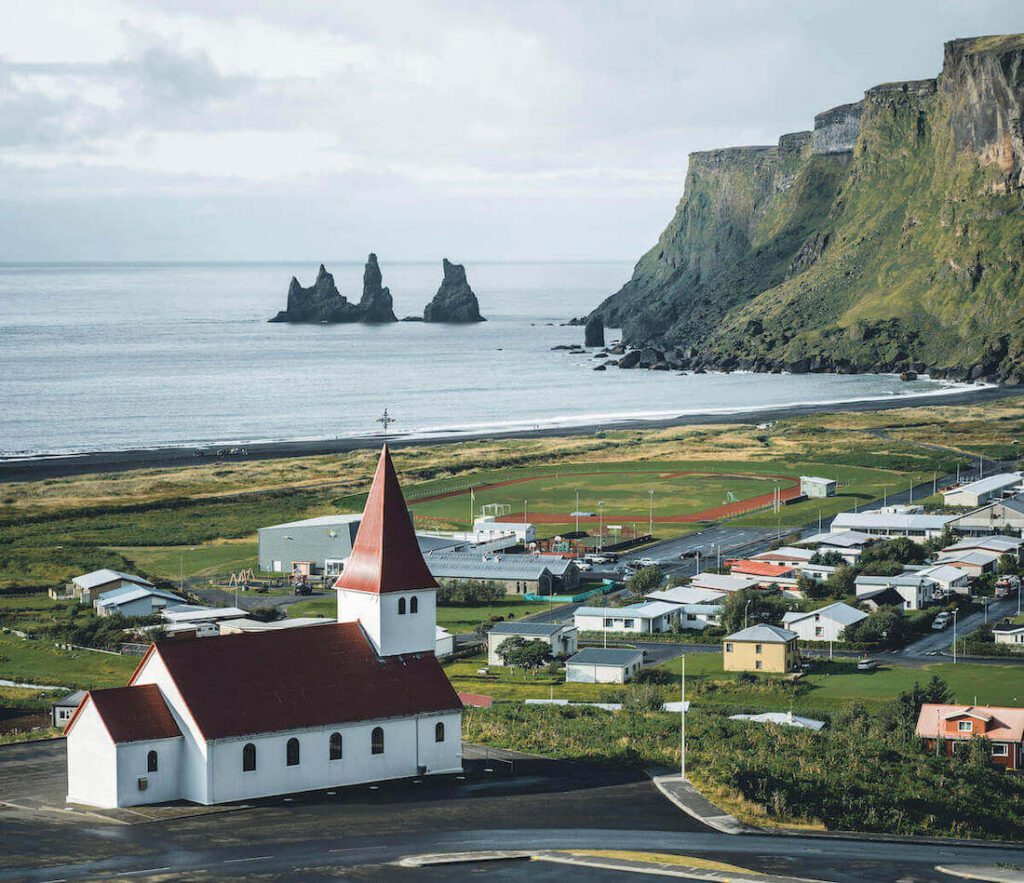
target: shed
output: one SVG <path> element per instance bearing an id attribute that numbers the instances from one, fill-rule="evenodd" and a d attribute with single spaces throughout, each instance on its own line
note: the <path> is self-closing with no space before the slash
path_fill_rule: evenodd
<path id="1" fill-rule="evenodd" d="M 78 707 L 86 695 L 87 691 L 83 690 L 78 690 L 67 695 L 53 702 L 51 706 L 52 726 L 56 728 L 63 728 L 73 716 Z"/>
<path id="2" fill-rule="evenodd" d="M 542 641 L 548 645 L 552 656 L 569 656 L 577 651 L 578 632 L 574 626 L 561 623 L 529 622 L 503 622 L 495 625 L 488 633 L 488 665 L 502 665 L 503 661 L 496 651 L 505 640 L 514 637 L 521 637 L 526 641 L 535 640 Z"/>
<path id="3" fill-rule="evenodd" d="M 584 683 L 626 683 L 643 667 L 644 654 L 642 650 L 630 649 L 618 649 L 584 648 L 569 659 L 566 663 L 566 681 Z"/>

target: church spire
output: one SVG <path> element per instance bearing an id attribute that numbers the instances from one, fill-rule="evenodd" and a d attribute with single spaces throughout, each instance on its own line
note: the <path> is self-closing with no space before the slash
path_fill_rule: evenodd
<path id="1" fill-rule="evenodd" d="M 381 453 L 352 552 L 344 569 L 335 584 L 335 589 L 378 594 L 424 589 L 436 589 L 437 585 L 421 553 L 410 515 L 391 458 L 389 447 L 385 444 Z"/>

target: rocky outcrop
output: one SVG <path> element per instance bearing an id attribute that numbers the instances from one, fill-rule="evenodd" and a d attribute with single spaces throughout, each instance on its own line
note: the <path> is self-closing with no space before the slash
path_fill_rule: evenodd
<path id="1" fill-rule="evenodd" d="M 602 347 L 605 345 L 604 326 L 603 320 L 599 314 L 595 314 L 590 317 L 586 323 L 584 335 L 585 335 L 584 345 L 590 347 Z"/>
<path id="2" fill-rule="evenodd" d="M 397 319 L 393 311 L 393 300 L 389 289 L 382 286 L 382 275 L 375 253 L 370 253 L 364 269 L 363 286 L 363 291 L 359 306 L 361 313 L 361 321 L 371 323 L 395 322 Z"/>
<path id="3" fill-rule="evenodd" d="M 434 298 L 424 309 L 423 318 L 425 322 L 450 323 L 469 323 L 486 321 L 480 314 L 477 298 L 468 283 L 464 266 L 451 263 L 445 258 L 443 262 L 443 280 Z"/>
<path id="4" fill-rule="evenodd" d="M 397 321 L 393 311 L 390 290 L 382 286 L 382 278 L 376 256 L 371 253 L 365 266 L 362 298 L 358 304 L 351 303 L 338 290 L 332 274 L 321 263 L 315 285 L 304 289 L 294 276 L 289 287 L 286 309 L 278 313 L 270 322 L 303 323 L 346 323 L 365 322 L 369 323 Z"/>
<path id="5" fill-rule="evenodd" d="M 939 78 L 883 84 L 866 90 L 863 100 L 818 114 L 812 136 L 785 135 L 777 146 L 709 151 L 691 155 L 682 201 L 658 242 L 636 265 L 631 280 L 594 311 L 609 326 L 622 328 L 623 342 L 641 353 L 649 348 L 676 354 L 687 369 L 736 368 L 764 371 L 878 371 L 1024 383 L 1024 34 L 948 42 Z"/>
<path id="6" fill-rule="evenodd" d="M 303 289 L 296 277 L 292 277 L 288 292 L 286 309 L 278 313 L 270 322 L 290 322 L 294 323 L 317 322 L 327 322 L 331 323 L 360 321 L 361 312 L 358 306 L 349 302 L 337 289 L 332 275 L 321 265 L 314 285 Z"/>

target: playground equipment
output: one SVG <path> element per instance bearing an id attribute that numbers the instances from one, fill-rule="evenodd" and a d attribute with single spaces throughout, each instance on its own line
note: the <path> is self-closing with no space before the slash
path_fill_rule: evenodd
<path id="1" fill-rule="evenodd" d="M 233 587 L 237 586 L 244 589 L 248 589 L 249 584 L 255 581 L 255 576 L 252 568 L 239 570 L 237 573 L 232 572 L 228 585 Z"/>

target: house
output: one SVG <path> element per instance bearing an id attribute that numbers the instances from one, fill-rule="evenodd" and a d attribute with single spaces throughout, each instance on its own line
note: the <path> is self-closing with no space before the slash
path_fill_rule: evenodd
<path id="1" fill-rule="evenodd" d="M 613 607 L 579 607 L 574 614 L 574 624 L 579 631 L 602 631 L 653 634 L 668 632 L 679 623 L 681 605 L 662 601 L 653 601 L 649 600 L 617 608 Z"/>
<path id="2" fill-rule="evenodd" d="M 920 569 L 915 572 L 920 576 L 927 577 L 945 595 L 954 594 L 968 594 L 971 574 L 967 571 L 955 565 L 942 563 Z"/>
<path id="3" fill-rule="evenodd" d="M 938 738 L 944 754 L 950 756 L 973 738 L 983 738 L 991 742 L 992 762 L 1008 770 L 1020 770 L 1024 761 L 1024 708 L 1009 707 L 963 706 L 927 703 L 921 706 L 915 734 L 924 739 L 928 750 L 934 752 Z"/>
<path id="4" fill-rule="evenodd" d="M 235 619 L 247 618 L 248 614 L 245 610 L 234 606 L 213 608 L 187 604 L 180 604 L 166 607 L 161 611 L 161 615 L 166 623 L 168 628 L 181 625 L 190 625 L 209 624 L 215 626 L 219 623 Z M 215 629 L 215 633 L 219 633 L 219 629 Z"/>
<path id="5" fill-rule="evenodd" d="M 440 659 L 451 655 L 454 651 L 454 637 L 449 631 L 439 626 L 435 630 L 435 656 Z"/>
<path id="6" fill-rule="evenodd" d="M 753 577 L 742 577 L 738 575 L 729 575 L 703 572 L 695 575 L 688 584 L 690 588 L 701 589 L 730 594 L 742 590 L 757 587 L 760 583 L 760 579 Z"/>
<path id="7" fill-rule="evenodd" d="M 281 619 L 267 622 L 246 617 L 227 620 L 218 623 L 220 636 L 309 628 L 331 624 L 336 621 L 319 615 L 319 617 L 298 617 Z"/>
<path id="8" fill-rule="evenodd" d="M 258 529 L 259 569 L 265 572 L 273 572 L 336 575 L 341 572 L 343 562 L 351 555 L 362 517 L 360 514 L 336 514 L 305 519 L 265 527 Z"/>
<path id="9" fill-rule="evenodd" d="M 580 572 L 572 560 L 555 555 L 513 554 L 509 555 L 443 551 L 426 555 L 426 562 L 433 576 L 437 579 L 491 583 L 504 586 L 507 594 L 532 594 L 545 595 L 575 592 L 579 588 Z"/>
<path id="10" fill-rule="evenodd" d="M 796 568 L 801 568 L 809 563 L 815 552 L 811 550 L 789 546 L 783 547 L 751 556 L 750 560 Z"/>
<path id="11" fill-rule="evenodd" d="M 211 805 L 302 791 L 462 770 L 461 703 L 435 656 L 436 584 L 422 558 L 387 446 L 383 447 L 349 564 L 336 584 L 339 621 L 312 628 L 271 630 L 202 640 L 160 640 L 151 645 L 126 687 L 89 691 L 65 729 L 68 764 L 68 802 L 101 807 L 119 807 L 178 800 Z"/>
<path id="12" fill-rule="evenodd" d="M 842 634 L 846 627 L 867 618 L 867 614 L 842 602 L 837 602 L 812 611 L 791 611 L 784 614 L 783 621 L 785 628 L 797 633 L 800 638 L 807 641 L 833 641 L 842 640 Z"/>
<path id="13" fill-rule="evenodd" d="M 799 663 L 796 632 L 770 624 L 760 623 L 723 638 L 723 667 L 725 671 L 761 671 L 783 673 L 794 670 Z"/>
<path id="14" fill-rule="evenodd" d="M 947 507 L 967 507 L 976 508 L 1003 497 L 1012 489 L 1020 487 L 1022 480 L 1022 473 L 999 473 L 976 481 L 943 491 L 943 505 Z"/>
<path id="15" fill-rule="evenodd" d="M 737 714 L 729 716 L 729 720 L 745 720 L 759 723 L 793 727 L 800 729 L 806 729 L 817 732 L 824 728 L 826 722 L 794 715 L 792 711 L 784 712 L 769 712 L 757 714 Z"/>
<path id="16" fill-rule="evenodd" d="M 941 536 L 944 528 L 956 518 L 951 515 L 935 515 L 905 510 L 909 507 L 888 507 L 882 510 L 863 512 L 843 512 L 835 516 L 830 527 L 831 532 L 836 533 L 852 530 L 875 537 L 907 537 L 916 541 L 921 541 Z"/>
<path id="17" fill-rule="evenodd" d="M 82 690 L 71 693 L 53 702 L 51 706 L 52 727 L 56 728 L 63 728 L 73 716 L 78 707 L 88 691 Z"/>
<path id="18" fill-rule="evenodd" d="M 615 649 L 585 648 L 566 661 L 566 682 L 593 683 L 626 683 L 643 667 L 644 651 L 634 649 Z"/>
<path id="19" fill-rule="evenodd" d="M 100 594 L 124 587 L 134 587 L 155 588 L 151 582 L 139 576 L 108 569 L 102 569 L 75 577 L 68 586 L 67 597 L 81 598 L 82 603 L 92 603 Z"/>
<path id="20" fill-rule="evenodd" d="M 947 552 L 940 553 L 936 560 L 940 564 L 953 566 L 975 577 L 979 577 L 987 573 L 995 573 L 1002 553 L 982 550 Z"/>
<path id="21" fill-rule="evenodd" d="M 1024 622 L 1013 623 L 1012 621 L 1005 621 L 995 624 L 992 629 L 992 633 L 996 644 L 1012 645 L 1013 649 L 1024 651 Z"/>
<path id="22" fill-rule="evenodd" d="M 1019 536 L 1024 530 L 1024 493 L 1010 498 L 992 501 L 983 506 L 962 515 L 953 517 L 949 526 L 964 535 L 972 536 L 996 534 L 1008 529 Z"/>
<path id="23" fill-rule="evenodd" d="M 837 483 L 835 480 L 821 477 L 800 476 L 800 493 L 809 498 L 822 498 L 834 496 L 837 490 Z"/>
<path id="24" fill-rule="evenodd" d="M 877 596 L 884 590 L 891 589 L 900 596 L 902 609 L 915 610 L 928 606 L 936 585 L 926 576 L 911 571 L 892 576 L 857 576 L 855 582 L 855 590 L 858 601 Z"/>
<path id="25" fill-rule="evenodd" d="M 889 587 L 879 587 L 865 592 L 857 596 L 858 603 L 873 612 L 883 607 L 893 607 L 905 609 L 906 599 L 894 589 Z"/>
<path id="26" fill-rule="evenodd" d="M 644 596 L 648 599 L 678 604 L 709 604 L 716 603 L 726 597 L 727 592 L 718 590 L 698 587 L 691 585 L 673 587 L 668 589 L 653 591 Z M 732 580 L 735 578 L 724 576 L 724 580 Z"/>
<path id="27" fill-rule="evenodd" d="M 554 657 L 562 657 L 574 655 L 577 650 L 578 632 L 575 626 L 560 623 L 502 622 L 495 625 L 488 633 L 488 665 L 504 665 L 503 661 L 497 651 L 501 644 L 506 640 L 513 637 L 520 637 L 527 641 L 535 640 L 543 642 L 548 645 L 550 654 Z"/>
<path id="28" fill-rule="evenodd" d="M 499 537 L 512 533 L 518 542 L 525 545 L 536 540 L 536 533 L 534 524 L 527 522 L 521 522 L 498 520 L 497 516 L 482 516 L 474 519 L 473 531 L 482 538 Z"/>
<path id="29" fill-rule="evenodd" d="M 1019 563 L 1022 559 L 1022 548 L 1024 542 L 1021 538 L 1002 535 L 992 535 L 979 537 L 967 537 L 940 550 L 943 555 L 968 551 L 980 551 L 995 552 L 1001 555 L 1008 554 Z"/>
<path id="30" fill-rule="evenodd" d="M 794 567 L 785 565 L 769 563 L 762 561 L 750 559 L 740 559 L 731 562 L 730 571 L 731 575 L 756 580 L 757 585 L 766 588 L 774 585 L 791 588 L 796 586 L 798 575 Z"/>
<path id="31" fill-rule="evenodd" d="M 150 616 L 161 612 L 168 607 L 184 603 L 184 599 L 167 591 L 139 586 L 128 585 L 100 594 L 93 604 L 98 616 L 107 616 L 117 614 L 127 617 L 141 617 Z"/>
<path id="32" fill-rule="evenodd" d="M 679 623 L 680 628 L 702 631 L 707 628 L 720 625 L 724 607 L 719 604 L 685 604 L 680 608 Z"/>
<path id="33" fill-rule="evenodd" d="M 856 530 L 841 530 L 833 533 L 825 532 L 816 534 L 799 541 L 798 545 L 810 547 L 819 553 L 835 552 L 842 556 L 848 564 L 856 564 L 864 548 L 871 543 L 877 541 L 877 537 Z"/>

